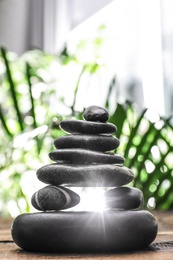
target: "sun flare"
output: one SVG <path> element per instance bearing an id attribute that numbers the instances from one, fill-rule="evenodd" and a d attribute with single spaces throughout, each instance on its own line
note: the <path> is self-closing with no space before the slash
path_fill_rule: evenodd
<path id="1" fill-rule="evenodd" d="M 74 208 L 77 210 L 84 211 L 82 210 L 88 211 L 92 211 L 101 212 L 105 210 L 105 204 L 104 195 L 105 189 L 103 188 L 88 188 L 87 186 L 87 188 L 78 193 L 80 195 L 81 199 L 80 203 Z"/>

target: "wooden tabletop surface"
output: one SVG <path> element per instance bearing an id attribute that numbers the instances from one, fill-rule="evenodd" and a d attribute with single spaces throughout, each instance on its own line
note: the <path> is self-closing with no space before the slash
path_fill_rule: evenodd
<path id="1" fill-rule="evenodd" d="M 26 252 L 22 250 L 18 247 L 15 244 L 12 240 L 11 235 L 11 230 L 10 232 L 12 220 L 10 219 L 0 219 L 0 259 L 14 259 L 12 260 L 19 259 L 57 259 L 61 260 L 68 259 L 79 259 L 81 260 L 86 259 L 90 260 L 94 259 L 101 260 L 105 260 L 103 259 L 110 260 L 114 259 L 117 260 L 146 260 L 144 259 L 151 260 L 173 260 L 173 212 L 153 212 L 158 222 L 159 226 L 159 231 L 155 241 L 152 243 L 151 247 L 141 251 L 130 252 L 126 253 L 94 254 L 50 254 L 32 253 Z"/>

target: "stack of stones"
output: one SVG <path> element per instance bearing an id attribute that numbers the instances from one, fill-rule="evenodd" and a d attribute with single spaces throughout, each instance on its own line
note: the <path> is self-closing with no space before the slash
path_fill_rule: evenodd
<path id="1" fill-rule="evenodd" d="M 60 126 L 68 135 L 56 139 L 54 144 L 57 149 L 51 152 L 49 156 L 55 163 L 44 166 L 37 171 L 37 178 L 48 185 L 35 193 L 32 197 L 32 203 L 35 208 L 42 211 L 41 213 L 24 214 L 17 217 L 13 223 L 12 232 L 13 238 L 17 245 L 26 250 L 43 252 L 51 252 L 108 251 L 123 251 L 139 249 L 147 246 L 155 239 L 157 232 L 157 223 L 152 214 L 144 210 L 139 210 L 143 202 L 143 195 L 140 189 L 124 186 L 133 180 L 133 174 L 131 170 L 123 166 L 124 158 L 114 153 L 114 151 L 120 144 L 118 139 L 111 135 L 116 132 L 116 126 L 107 122 L 109 116 L 106 110 L 97 106 L 91 106 L 86 109 L 83 116 L 85 120 L 65 120 L 60 123 Z M 83 212 L 63 211 L 63 210 L 77 205 L 80 201 L 79 195 L 66 187 L 112 187 L 105 192 L 105 201 L 107 209 L 103 213 L 82 211 Z"/>

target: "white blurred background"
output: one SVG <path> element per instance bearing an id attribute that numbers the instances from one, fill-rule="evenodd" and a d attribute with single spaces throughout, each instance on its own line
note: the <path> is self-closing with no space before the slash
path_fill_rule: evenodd
<path id="1" fill-rule="evenodd" d="M 151 122 L 155 122 L 159 119 L 158 115 L 168 117 L 172 114 L 173 106 L 173 23 L 173 0 L 167 0 L 89 0 L 85 1 L 81 0 L 0 0 L 0 47 L 5 47 L 9 52 L 13 52 L 21 57 L 29 50 L 37 48 L 58 57 L 66 46 L 69 54 L 77 58 L 77 62 L 72 62 L 65 66 L 61 66 L 61 62 L 54 59 L 48 71 L 44 70 L 44 75 L 45 82 L 36 82 L 33 86 L 33 94 L 35 102 L 39 101 L 42 92 L 56 90 L 55 98 L 46 94 L 55 115 L 59 113 L 65 114 L 72 105 L 77 78 L 81 79 L 74 110 L 81 111 L 89 105 L 104 105 L 112 78 L 116 76 L 116 88 L 111 93 L 109 108 L 115 111 L 116 103 L 130 100 L 136 104 L 139 112 L 145 107 L 150 109 L 147 115 Z M 33 144 L 29 138 L 35 136 L 37 130 L 45 133 L 47 129 L 44 124 L 47 113 L 46 109 L 38 110 L 42 107 L 38 105 L 37 113 L 39 125 L 43 125 L 32 131 L 30 136 L 25 133 L 14 138 L 14 150 L 12 160 L 19 160 L 15 165 L 13 161 L 8 168 L 1 171 L 2 192 L 6 184 L 8 192 L 9 182 L 8 176 L 16 171 L 19 177 L 21 173 L 25 172 L 19 182 L 25 194 L 30 197 L 36 189 L 40 188 L 43 184 L 38 182 L 34 171 L 48 161 L 47 150 L 43 151 L 40 163 L 38 154 L 34 157 L 31 150 Z M 81 65 L 88 63 L 101 65 L 96 73 L 85 73 L 80 77 Z M 9 194 L 7 193 L 8 208 L 12 216 L 19 214 L 19 210 L 14 199 L 9 200 Z M 18 87 L 19 93 L 24 96 L 22 108 L 29 109 L 25 100 L 25 91 L 27 87 L 26 82 Z M 21 156 L 28 156 L 26 160 L 29 165 L 25 173 L 26 162 L 20 166 Z M 17 202 L 21 208 L 26 206 L 24 197 Z M 94 196 L 102 194 L 91 190 L 90 206 Z M 1 104 L 5 105 L 4 98 L 6 94 L 2 93 L 0 97 Z M 54 83 L 49 82 L 49 73 L 53 75 Z M 62 106 L 56 101 L 62 99 L 66 106 Z M 4 72 L 4 67 L 0 65 L 0 74 Z M 20 71 L 16 72 L 16 77 L 20 76 Z M 2 155 L 6 158 L 3 153 L 4 146 L 2 143 Z M 20 148 L 25 152 L 20 156 Z M 28 143 L 31 147 L 25 144 L 24 140 L 29 141 Z M 97 40 L 104 40 L 100 44 Z M 88 204 L 84 199 L 84 206 Z M 99 207 L 103 208 L 102 201 Z M 31 125 L 30 121 L 24 123 Z M 47 146 L 51 147 L 48 141 Z M 43 74 L 43 69 L 39 72 Z"/>
<path id="2" fill-rule="evenodd" d="M 51 53 L 57 53 L 61 51 L 66 43 L 70 49 L 74 50 L 77 43 L 82 39 L 91 40 L 94 36 L 99 25 L 105 25 L 105 43 L 102 52 L 102 57 L 111 70 L 117 75 L 118 81 L 120 86 L 118 95 L 120 99 L 129 99 L 137 102 L 139 106 L 149 107 L 156 111 L 161 115 L 169 116 L 172 112 L 173 104 L 173 78 L 172 74 L 173 64 L 173 24 L 172 20 L 173 4 L 173 0 L 113 0 L 100 0 L 94 1 L 90 0 L 86 1 L 78 0 L 0 0 L 0 45 L 5 46 L 8 50 L 16 52 L 20 55 L 32 47 L 40 48 Z M 98 89 L 96 85 L 89 97 L 94 98 L 95 103 L 102 103 L 103 98 L 106 90 L 101 91 L 101 94 L 97 96 Z M 85 55 L 89 55 L 89 50 L 86 50 Z M 102 85 L 106 84 L 102 78 Z"/>

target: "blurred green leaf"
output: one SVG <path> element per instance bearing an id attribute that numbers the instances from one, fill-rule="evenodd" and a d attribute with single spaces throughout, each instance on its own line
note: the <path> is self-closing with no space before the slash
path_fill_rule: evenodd
<path id="1" fill-rule="evenodd" d="M 72 115 L 75 115 L 75 108 L 74 110 L 75 107 L 77 96 L 78 91 L 80 82 L 83 75 L 85 71 L 86 67 L 87 66 L 84 66 L 81 71 L 77 79 L 76 85 L 74 90 L 74 94 L 73 103 L 71 107 L 72 113 Z"/>
<path id="2" fill-rule="evenodd" d="M 3 57 L 6 68 L 6 72 L 10 88 L 11 95 L 13 100 L 14 106 L 16 110 L 16 115 L 17 113 L 18 120 L 20 127 L 21 131 L 23 131 L 24 130 L 23 123 L 22 115 L 19 108 L 17 97 L 17 95 L 14 82 L 13 81 L 10 69 L 10 66 L 7 58 L 7 54 L 5 48 L 1 48 L 2 57 Z"/>
<path id="3" fill-rule="evenodd" d="M 129 150 L 133 145 L 133 138 L 137 135 L 139 134 L 137 132 L 141 122 L 144 117 L 145 114 L 147 109 L 144 109 L 144 110 L 141 114 L 137 120 L 136 124 L 134 128 L 132 128 L 130 135 L 128 139 L 128 141 L 126 145 L 125 150 L 124 156 L 125 158 L 128 157 Z"/>
<path id="4" fill-rule="evenodd" d="M 6 118 L 3 113 L 2 107 L 0 105 L 0 118 L 2 125 L 3 126 L 6 133 L 7 133 L 7 137 L 8 135 L 11 139 L 13 136 L 13 135 L 10 131 L 8 127 L 6 122 Z"/>
<path id="5" fill-rule="evenodd" d="M 33 128 L 37 128 L 37 124 L 36 120 L 35 111 L 34 99 L 32 94 L 32 90 L 31 77 L 30 72 L 31 68 L 29 64 L 30 63 L 26 63 L 26 77 L 29 89 L 29 94 L 31 105 L 31 114 L 33 118 Z"/>
<path id="6" fill-rule="evenodd" d="M 121 132 L 122 134 L 123 125 L 126 119 L 126 111 L 123 105 L 118 103 L 117 106 L 117 107 L 114 113 L 110 116 L 109 121 L 110 122 L 116 125 L 117 126 L 117 130 L 116 134 L 117 138 L 120 138 Z"/>
<path id="7" fill-rule="evenodd" d="M 115 75 L 112 79 L 108 88 L 108 91 L 105 104 L 105 108 L 108 109 L 109 109 L 109 103 L 110 97 L 112 93 L 113 88 L 116 86 L 116 77 Z"/>

